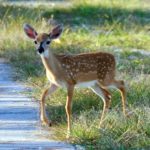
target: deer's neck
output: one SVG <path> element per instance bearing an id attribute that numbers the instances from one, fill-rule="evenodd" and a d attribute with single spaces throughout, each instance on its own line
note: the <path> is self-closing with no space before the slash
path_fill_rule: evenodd
<path id="1" fill-rule="evenodd" d="M 57 71 L 58 73 L 60 66 L 59 68 L 60 65 L 54 54 L 49 50 L 47 50 L 47 52 L 46 50 L 42 56 L 41 56 L 43 64 L 46 70 L 46 72 L 53 73 L 51 74 L 57 75 Z"/>

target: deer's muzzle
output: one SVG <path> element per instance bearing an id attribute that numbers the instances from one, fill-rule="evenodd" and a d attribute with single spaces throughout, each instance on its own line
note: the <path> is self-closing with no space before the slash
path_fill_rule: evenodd
<path id="1" fill-rule="evenodd" d="M 41 45 L 38 49 L 38 51 L 40 54 L 45 51 L 44 50 L 44 49 Z"/>

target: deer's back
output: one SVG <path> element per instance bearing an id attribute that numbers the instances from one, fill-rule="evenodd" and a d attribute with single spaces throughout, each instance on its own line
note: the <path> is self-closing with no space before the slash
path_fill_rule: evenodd
<path id="1" fill-rule="evenodd" d="M 93 53 L 73 55 L 55 55 L 65 71 L 68 77 L 69 77 L 75 81 L 77 82 L 83 80 L 83 81 L 94 80 L 97 78 L 99 80 L 105 80 L 106 76 L 108 78 L 112 78 L 114 77 L 115 67 L 115 59 L 113 55 L 109 53 L 100 52 L 96 53 Z"/>

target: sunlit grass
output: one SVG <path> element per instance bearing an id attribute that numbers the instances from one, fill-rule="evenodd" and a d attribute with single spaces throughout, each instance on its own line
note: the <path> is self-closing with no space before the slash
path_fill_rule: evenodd
<path id="1" fill-rule="evenodd" d="M 138 52 L 134 52 L 133 49 L 142 50 L 149 52 L 150 48 L 150 33 L 149 29 L 150 21 L 149 17 L 150 13 L 149 6 L 146 1 L 138 0 L 129 1 L 119 0 L 115 0 L 111 1 L 107 0 L 95 0 L 91 2 L 90 0 L 83 0 L 79 1 L 73 1 L 71 8 L 62 6 L 52 8 L 45 6 L 30 7 L 26 6 L 11 6 L 0 4 L 0 56 L 9 59 L 14 65 L 16 67 L 19 79 L 25 82 L 33 87 L 32 96 L 39 100 L 42 92 L 49 84 L 45 76 L 45 71 L 39 56 L 36 54 L 33 41 L 28 39 L 24 33 L 23 28 L 23 23 L 29 23 L 36 28 L 37 32 L 49 32 L 53 25 L 53 23 L 49 23 L 50 20 L 59 23 L 63 23 L 64 27 L 63 33 L 60 39 L 60 43 L 53 42 L 51 46 L 54 53 L 75 53 L 103 51 L 107 51 L 112 53 L 115 55 L 117 62 L 117 78 L 124 79 L 126 83 L 127 93 L 127 99 L 128 103 L 127 107 L 128 111 L 132 111 L 133 113 L 131 117 L 127 119 L 124 118 L 122 114 L 121 99 L 119 92 L 115 90 L 112 90 L 112 108 L 106 116 L 103 129 L 98 129 L 99 120 L 103 104 L 102 100 L 98 97 L 89 89 L 75 90 L 73 101 L 72 132 L 70 142 L 76 144 L 80 144 L 91 150 L 96 149 L 129 149 L 133 148 L 138 149 L 148 149 L 150 144 L 150 103 L 150 79 L 149 75 L 150 71 L 150 56 L 142 54 Z M 47 100 L 47 111 L 54 125 L 51 130 L 55 130 L 55 138 L 65 140 L 66 134 L 66 116 L 65 111 L 66 91 L 60 88 L 51 98 Z"/>

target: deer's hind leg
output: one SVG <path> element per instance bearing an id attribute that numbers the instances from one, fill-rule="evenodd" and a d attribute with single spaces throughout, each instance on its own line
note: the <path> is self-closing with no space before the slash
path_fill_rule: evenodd
<path id="1" fill-rule="evenodd" d="M 126 110 L 126 92 L 125 85 L 123 80 L 115 80 L 112 84 L 113 86 L 119 90 L 121 94 L 122 104 L 123 114 L 126 116 L 127 115 Z"/>
<path id="2" fill-rule="evenodd" d="M 103 110 L 101 115 L 99 127 L 100 127 L 104 119 L 105 114 L 109 108 L 110 106 L 111 99 L 111 95 L 108 90 L 105 89 L 99 86 L 98 82 L 97 84 L 96 84 L 90 88 L 95 92 L 93 93 L 95 93 L 102 98 L 104 104 L 103 105 Z"/>

